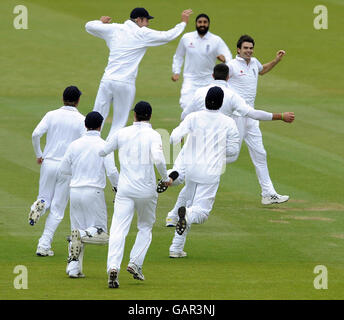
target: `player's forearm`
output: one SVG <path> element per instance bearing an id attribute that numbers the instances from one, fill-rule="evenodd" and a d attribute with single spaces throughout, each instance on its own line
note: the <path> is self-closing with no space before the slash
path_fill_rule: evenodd
<path id="1" fill-rule="evenodd" d="M 260 75 L 262 75 L 270 71 L 279 61 L 278 59 L 275 59 L 263 65 L 263 67 L 262 71 L 259 72 Z"/>
<path id="2" fill-rule="evenodd" d="M 267 111 L 251 109 L 248 113 L 247 116 L 253 119 L 258 120 L 265 121 L 269 121 L 273 120 L 273 113 L 265 112 Z"/>
<path id="3" fill-rule="evenodd" d="M 34 133 L 32 135 L 32 144 L 34 149 L 35 155 L 36 153 L 36 158 L 41 158 L 43 155 L 40 145 L 40 136 Z"/>

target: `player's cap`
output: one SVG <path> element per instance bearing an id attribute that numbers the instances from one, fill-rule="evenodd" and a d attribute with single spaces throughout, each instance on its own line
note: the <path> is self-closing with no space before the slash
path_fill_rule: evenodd
<path id="1" fill-rule="evenodd" d="M 131 11 L 130 18 L 133 19 L 140 17 L 140 18 L 144 17 L 148 19 L 153 19 L 154 17 L 149 15 L 148 11 L 144 8 L 138 7 L 139 8 L 135 8 Z"/>
<path id="2" fill-rule="evenodd" d="M 209 89 L 205 99 L 206 108 L 208 109 L 215 110 L 219 109 L 222 105 L 224 96 L 224 92 L 223 91 L 220 87 L 216 86 L 213 87 Z"/>
<path id="3" fill-rule="evenodd" d="M 151 116 L 152 112 L 152 108 L 150 104 L 147 102 L 143 101 L 139 101 L 135 106 L 133 109 L 134 113 L 135 111 L 137 115 L 139 115 L 147 117 Z"/>
<path id="4" fill-rule="evenodd" d="M 66 88 L 63 93 L 63 100 L 66 101 L 73 102 L 78 101 L 82 93 L 76 86 L 70 86 Z"/>
<path id="5" fill-rule="evenodd" d="M 103 117 L 100 113 L 96 111 L 92 111 L 86 115 L 85 122 L 85 126 L 90 130 L 94 130 L 100 127 L 101 127 L 103 121 Z"/>

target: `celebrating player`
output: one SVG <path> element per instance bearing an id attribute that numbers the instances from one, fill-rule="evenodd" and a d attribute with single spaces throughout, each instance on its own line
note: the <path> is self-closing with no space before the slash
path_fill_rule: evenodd
<path id="1" fill-rule="evenodd" d="M 118 171 L 111 157 L 101 158 L 98 154 L 100 150 L 104 147 L 105 142 L 100 136 L 100 132 L 103 118 L 99 112 L 89 112 L 86 117 L 84 124 L 88 130 L 84 136 L 76 140 L 69 146 L 61 163 L 60 169 L 63 174 L 71 176 L 70 187 L 70 208 L 71 232 L 68 263 L 66 271 L 70 278 L 80 278 L 84 277 L 82 270 L 84 250 L 84 243 L 101 244 L 108 244 L 107 225 L 107 213 L 104 195 L 104 189 L 106 185 L 106 173 L 113 186 L 116 186 L 118 181 Z"/>
<path id="2" fill-rule="evenodd" d="M 183 110 L 191 100 L 195 91 L 199 88 L 209 85 L 212 81 L 212 71 L 217 59 L 223 62 L 227 63 L 232 59 L 232 55 L 226 44 L 219 36 L 212 34 L 209 30 L 210 21 L 209 16 L 203 13 L 198 15 L 196 18 L 196 31 L 184 34 L 181 39 L 173 58 L 172 73 L 173 71 L 172 80 L 174 81 L 178 81 L 180 76 L 182 66 L 185 58 L 185 61 L 183 73 L 183 82 L 180 99 L 180 105 Z"/>
<path id="3" fill-rule="evenodd" d="M 207 220 L 214 203 L 224 165 L 226 164 L 226 157 L 231 156 L 235 156 L 239 151 L 239 134 L 234 120 L 227 116 L 219 112 L 224 96 L 223 90 L 218 86 L 210 88 L 206 96 L 205 103 L 207 109 L 189 114 L 171 134 L 171 143 L 175 144 L 180 142 L 182 137 L 188 134 L 186 142 L 183 148 L 183 162 L 185 166 L 185 197 L 188 202 L 188 206 L 181 206 L 178 210 L 179 221 L 176 226 L 176 231 L 171 245 L 169 249 L 170 253 L 170 257 L 177 258 L 186 256 L 186 253 L 183 251 L 187 234 L 192 224 L 199 224 L 203 223 Z"/>
<path id="4" fill-rule="evenodd" d="M 282 58 L 286 52 L 280 49 L 277 53 L 276 58 L 272 61 L 263 65 L 253 56 L 255 42 L 249 35 L 242 35 L 237 42 L 237 57 L 229 62 L 229 86 L 243 98 L 247 104 L 254 108 L 258 80 L 258 76 L 269 72 Z M 262 134 L 259 127 L 259 121 L 241 116 L 232 116 L 236 122 L 240 135 L 247 145 L 251 159 L 255 167 L 259 183 L 261 187 L 261 204 L 276 204 L 288 201 L 289 195 L 281 195 L 277 193 L 270 178 L 267 163 L 266 151 L 263 144 L 262 138 Z"/>
<path id="5" fill-rule="evenodd" d="M 100 153 L 103 157 L 117 149 L 119 150 L 119 160 L 121 169 L 119 178 L 118 191 L 115 199 L 114 212 L 110 232 L 107 267 L 108 275 L 108 284 L 109 288 L 118 288 L 119 284 L 118 277 L 123 256 L 125 243 L 125 239 L 129 231 L 135 209 L 138 215 L 138 219 L 137 223 L 138 231 L 135 243 L 130 254 L 130 261 L 127 267 L 127 271 L 133 275 L 134 279 L 141 280 L 145 279 L 141 269 L 152 238 L 152 228 L 155 221 L 155 213 L 158 197 L 155 187 L 155 180 L 154 164 L 165 183 L 171 185 L 172 179 L 167 176 L 165 160 L 162 148 L 162 142 L 159 133 L 153 130 L 149 122 L 152 113 L 152 109 L 149 103 L 144 101 L 140 101 L 135 105 L 134 112 L 134 124 L 125 128 L 120 129 L 113 135 Z"/>
<path id="6" fill-rule="evenodd" d="M 159 46 L 167 43 L 178 37 L 184 30 L 192 10 L 183 10 L 181 18 L 181 22 L 171 29 L 167 31 L 158 31 L 148 28 L 150 19 L 154 19 L 149 14 L 147 10 L 143 8 L 134 8 L 130 15 L 130 19 L 123 23 L 125 24 L 111 23 L 111 18 L 107 16 L 102 16 L 99 20 L 91 21 L 86 24 L 86 31 L 95 36 L 104 39 L 110 51 L 108 63 L 101 81 L 95 102 L 94 111 L 99 111 L 106 120 L 109 113 L 111 102 L 113 105 L 113 119 L 109 137 L 117 130 L 125 126 L 127 122 L 130 108 L 133 104 L 135 93 L 135 81 L 138 71 L 138 67 L 148 47 Z"/>
<path id="7" fill-rule="evenodd" d="M 34 130 L 32 136 L 32 141 L 38 164 L 40 165 L 39 193 L 36 201 L 32 204 L 29 216 L 29 224 L 34 225 L 45 212 L 50 208 L 50 214 L 48 215 L 43 233 L 38 243 L 36 254 L 40 256 L 51 256 L 55 254 L 51 249 L 51 245 L 55 231 L 64 216 L 64 212 L 68 202 L 69 196 L 69 177 L 57 173 L 62 159 L 70 143 L 82 136 L 85 131 L 84 124 L 84 116 L 80 114 L 77 108 L 80 100 L 81 92 L 76 86 L 70 86 L 65 89 L 63 93 L 63 98 L 64 106 L 56 110 L 48 112 L 43 118 Z M 41 151 L 40 142 L 40 138 L 46 133 L 46 144 L 43 152 Z"/>

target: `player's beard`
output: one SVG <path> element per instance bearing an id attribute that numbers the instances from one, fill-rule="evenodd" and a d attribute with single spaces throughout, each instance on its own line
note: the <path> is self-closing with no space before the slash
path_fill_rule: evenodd
<path id="1" fill-rule="evenodd" d="M 210 27 L 196 27 L 196 29 L 199 35 L 204 35 L 208 32 L 209 28 Z"/>

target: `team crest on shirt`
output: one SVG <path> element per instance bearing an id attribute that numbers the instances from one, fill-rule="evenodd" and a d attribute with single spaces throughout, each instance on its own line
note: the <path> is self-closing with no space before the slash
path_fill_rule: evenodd
<path id="1" fill-rule="evenodd" d="M 193 48 L 195 48 L 194 44 L 191 42 L 190 43 L 188 47 Z"/>

